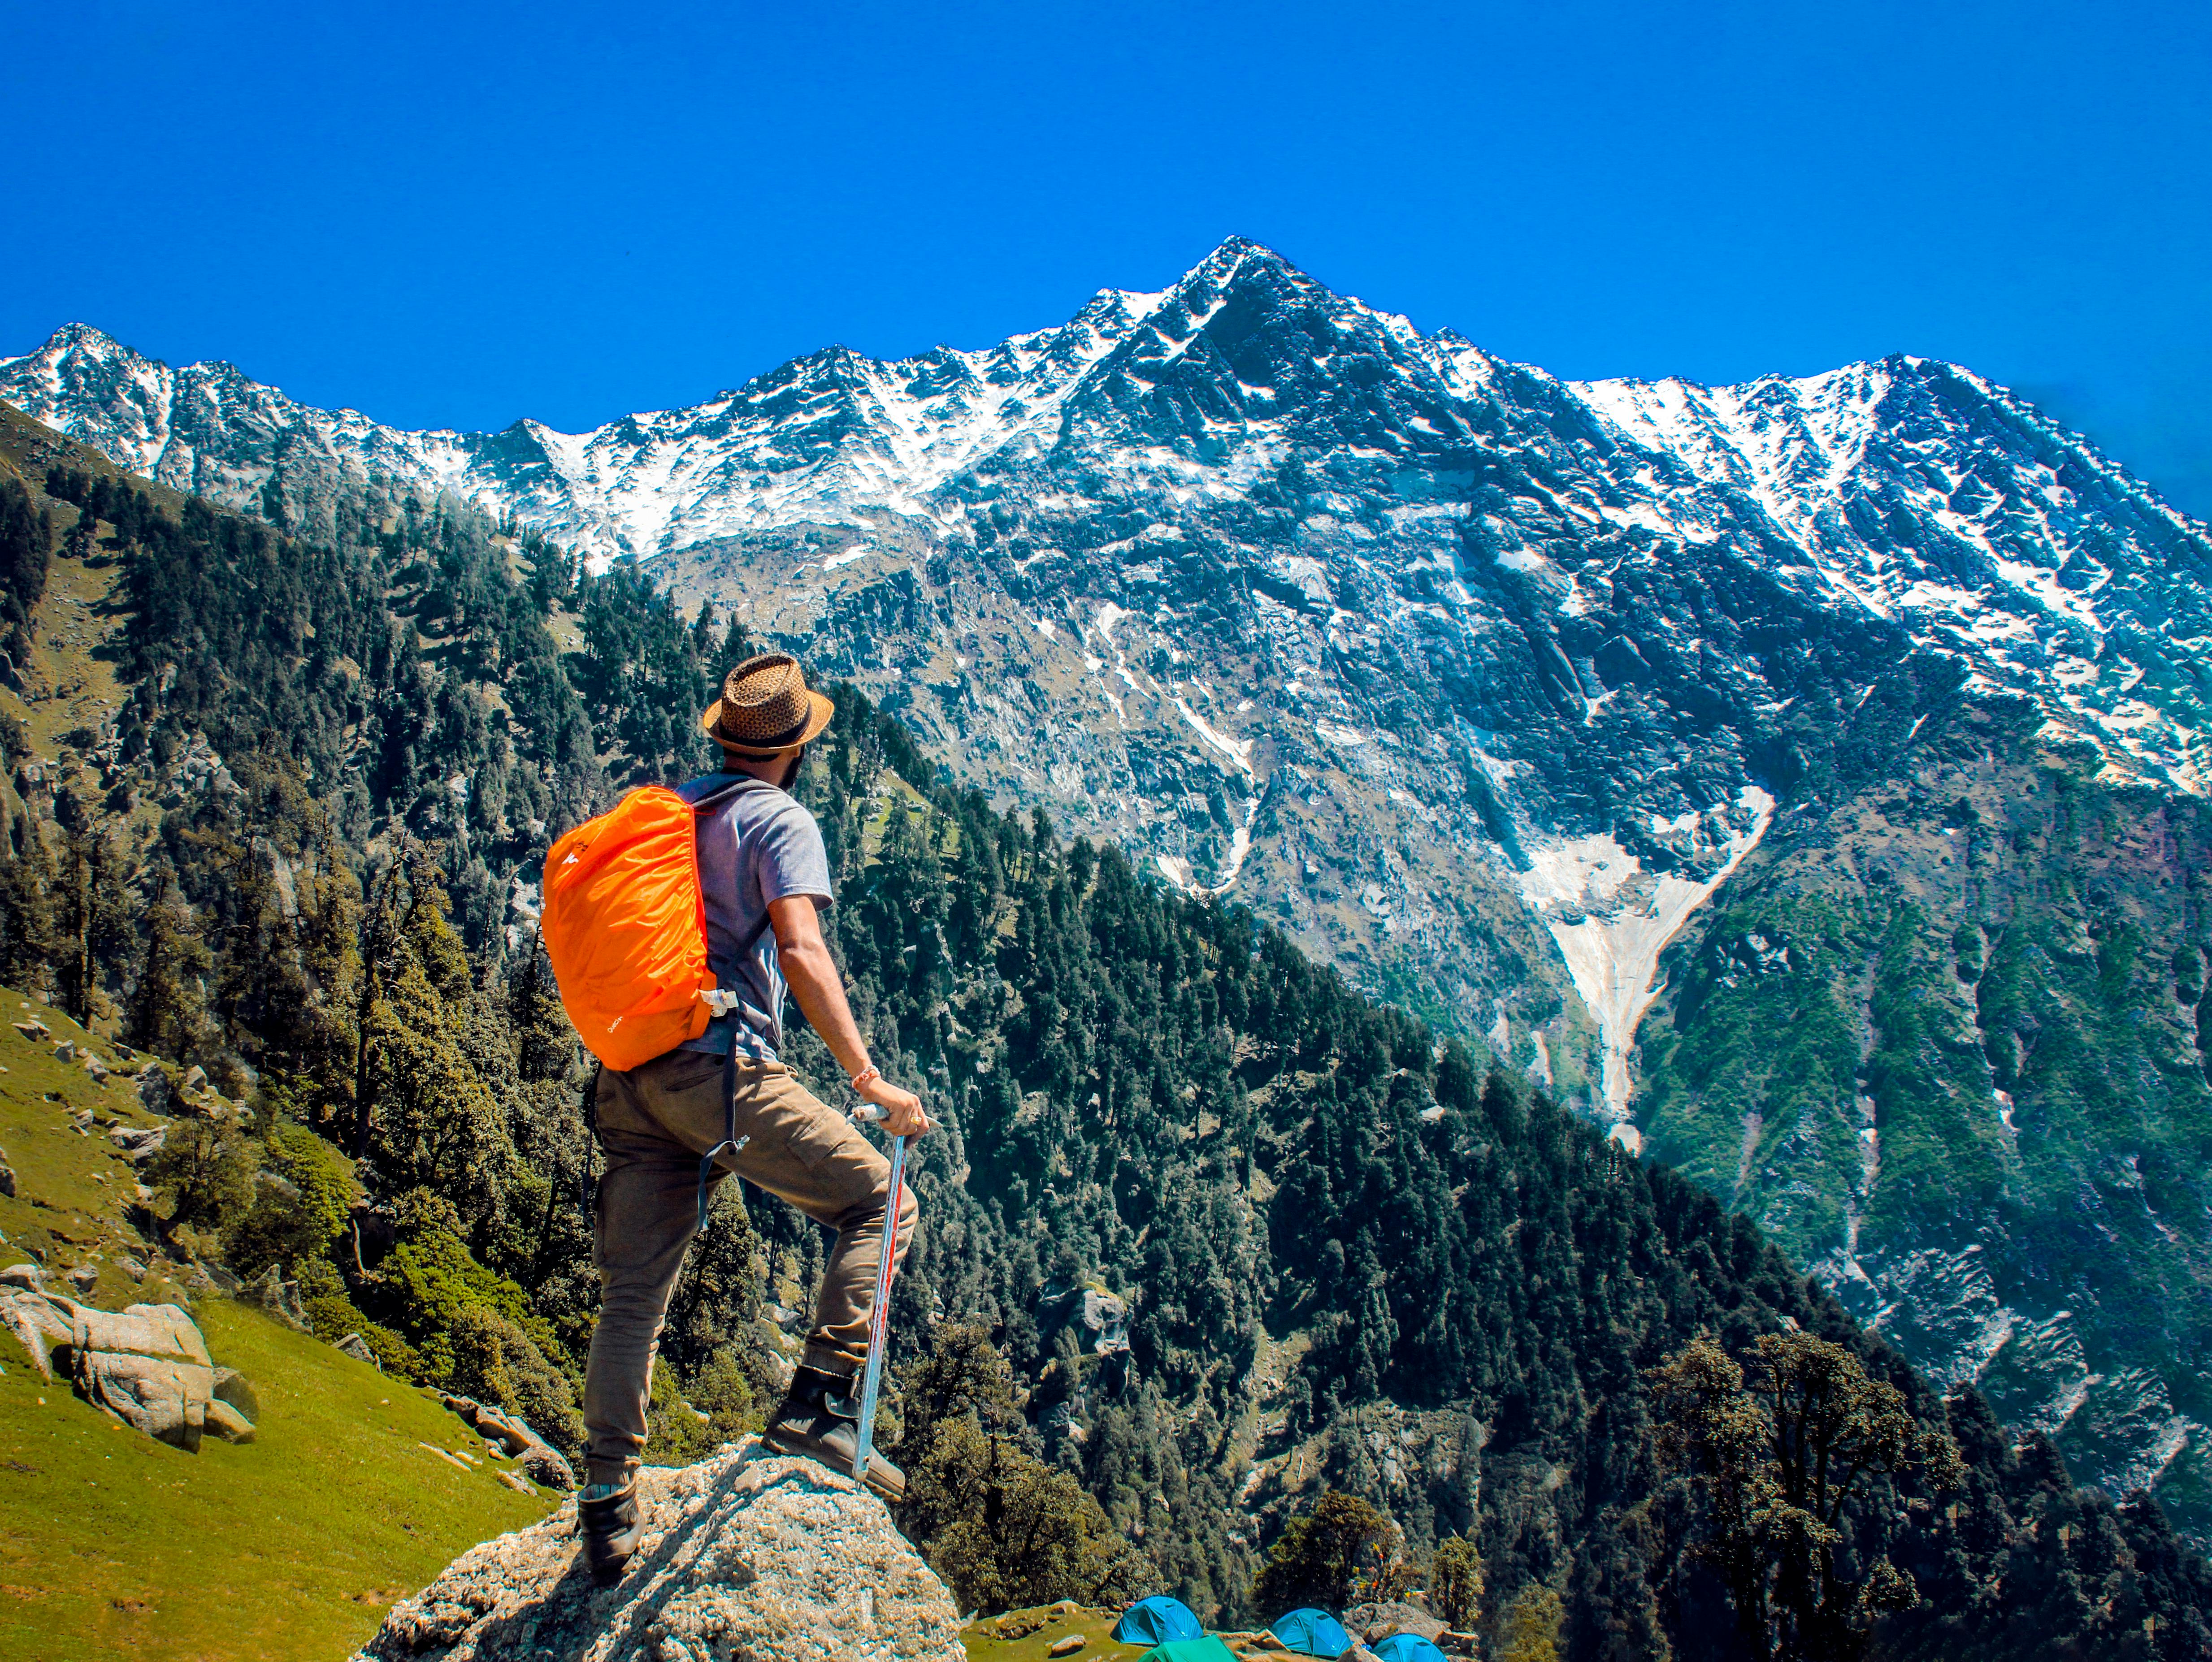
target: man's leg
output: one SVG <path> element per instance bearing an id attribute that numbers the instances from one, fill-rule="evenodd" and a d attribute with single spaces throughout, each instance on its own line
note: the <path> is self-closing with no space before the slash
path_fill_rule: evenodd
<path id="1" fill-rule="evenodd" d="M 850 1122 L 806 1092 L 783 1065 L 754 1064 L 738 1069 L 734 1118 L 745 1149 L 725 1166 L 836 1232 L 802 1364 L 764 1435 L 770 1447 L 811 1455 L 847 1471 L 857 1447 L 857 1432 L 848 1402 L 854 1376 L 864 1363 L 888 1194 L 889 1162 Z M 724 1140 L 726 1120 L 720 1059 L 700 1052 L 678 1052 L 625 1077 L 635 1113 L 653 1131 L 691 1150 L 691 1163 L 678 1185 L 696 1182 L 696 1159 Z M 655 1331 L 684 1242 L 677 1239 L 664 1266 L 657 1242 L 640 1246 L 641 1281 L 657 1289 L 650 1310 Z M 902 1477 L 888 1459 L 878 1454 L 868 1471 L 870 1485 L 893 1499 L 902 1491 Z M 902 1258 L 912 1240 L 919 1210 L 909 1189 L 903 1197 L 896 1247 Z"/>
<path id="2" fill-rule="evenodd" d="M 696 1222 L 698 1155 L 666 1132 L 647 1110 L 640 1077 L 678 1058 L 663 1058 L 629 1075 L 607 1071 L 601 1075 L 597 1108 L 600 1141 L 607 1161 L 599 1190 L 593 1257 L 602 1283 L 602 1302 L 588 1356 L 583 1410 L 588 1438 L 586 1483 L 626 1486 L 645 1446 L 652 1371 L 672 1290 Z M 712 1070 L 719 1100 L 720 1062 L 714 1058 L 679 1052 L 684 1073 Z"/>
<path id="3" fill-rule="evenodd" d="M 739 1131 L 752 1138 L 735 1163 L 739 1175 L 837 1233 L 825 1265 L 802 1363 L 807 1368 L 848 1380 L 864 1366 L 889 1195 L 889 1162 L 849 1119 L 815 1098 L 781 1066 L 745 1071 L 740 1077 Z M 895 1262 L 902 1262 L 914 1238 L 920 1208 L 911 1185 L 902 1187 Z"/>

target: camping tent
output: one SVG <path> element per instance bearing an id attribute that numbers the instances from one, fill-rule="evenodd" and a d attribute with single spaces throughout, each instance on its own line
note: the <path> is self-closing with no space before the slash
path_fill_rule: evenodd
<path id="1" fill-rule="evenodd" d="M 1155 1595 L 1139 1600 L 1125 1612 L 1113 1630 L 1113 1638 L 1121 1643 L 1158 1646 L 1166 1641 L 1199 1639 L 1203 1628 L 1191 1610 L 1179 1600 L 1167 1595 Z"/>
<path id="2" fill-rule="evenodd" d="M 1379 1662 L 1448 1662 L 1445 1653 L 1431 1641 L 1412 1633 L 1403 1631 L 1389 1635 L 1370 1647 Z"/>
<path id="3" fill-rule="evenodd" d="M 1270 1629 L 1291 1653 L 1334 1659 L 1352 1647 L 1352 1640 L 1338 1619 L 1327 1612 L 1310 1607 L 1295 1610 L 1275 1620 Z"/>
<path id="4" fill-rule="evenodd" d="M 1238 1662 L 1237 1655 L 1217 1637 L 1210 1635 L 1201 1635 L 1198 1637 L 1166 1641 L 1146 1652 L 1138 1662 Z"/>

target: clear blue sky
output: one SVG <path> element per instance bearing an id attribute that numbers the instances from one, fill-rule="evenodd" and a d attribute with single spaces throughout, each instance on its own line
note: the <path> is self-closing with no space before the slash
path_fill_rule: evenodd
<path id="1" fill-rule="evenodd" d="M 0 353 L 25 351 L 64 320 L 84 319 L 170 361 L 221 355 L 300 397 L 409 426 L 498 427 L 526 414 L 568 429 L 693 399 L 832 341 L 880 355 L 982 343 L 1064 318 L 1099 287 L 1160 287 L 1232 231 L 1267 243 L 1334 287 L 1569 376 L 1681 373 L 1713 382 L 1904 350 L 1953 358 L 2033 393 L 2202 514 L 2212 500 L 2212 5 L 2099 3 L 884 3 L 317 5 L 6 0 L 4 94 L 14 234 L 0 280 Z"/>

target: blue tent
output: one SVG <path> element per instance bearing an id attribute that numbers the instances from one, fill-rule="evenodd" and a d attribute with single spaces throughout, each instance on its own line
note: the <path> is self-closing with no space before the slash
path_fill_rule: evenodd
<path id="1" fill-rule="evenodd" d="M 1379 1662 L 1448 1662 L 1445 1653 L 1431 1641 L 1408 1632 L 1401 1632 L 1389 1636 L 1370 1647 Z"/>
<path id="2" fill-rule="evenodd" d="M 1156 1595 L 1140 1599 L 1125 1612 L 1113 1630 L 1113 1639 L 1125 1644 L 1158 1645 L 1167 1641 L 1200 1638 L 1203 1630 L 1197 1618 L 1188 1607 L 1171 1596 Z"/>
<path id="3" fill-rule="evenodd" d="M 1293 1653 L 1334 1659 L 1352 1647 L 1352 1640 L 1337 1618 L 1318 1609 L 1301 1608 L 1276 1619 L 1270 1630 Z"/>

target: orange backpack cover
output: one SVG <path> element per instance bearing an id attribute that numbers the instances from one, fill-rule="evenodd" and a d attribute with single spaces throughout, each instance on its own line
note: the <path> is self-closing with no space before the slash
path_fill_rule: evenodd
<path id="1" fill-rule="evenodd" d="M 613 810 L 574 828 L 557 841 L 546 857 L 542 930 L 565 1010 L 587 1047 L 608 1068 L 627 1071 L 704 1033 L 711 1011 L 700 994 L 717 985 L 708 967 L 704 906 L 697 860 L 697 816 L 693 804 L 665 786 L 648 786 L 628 792 Z"/>

